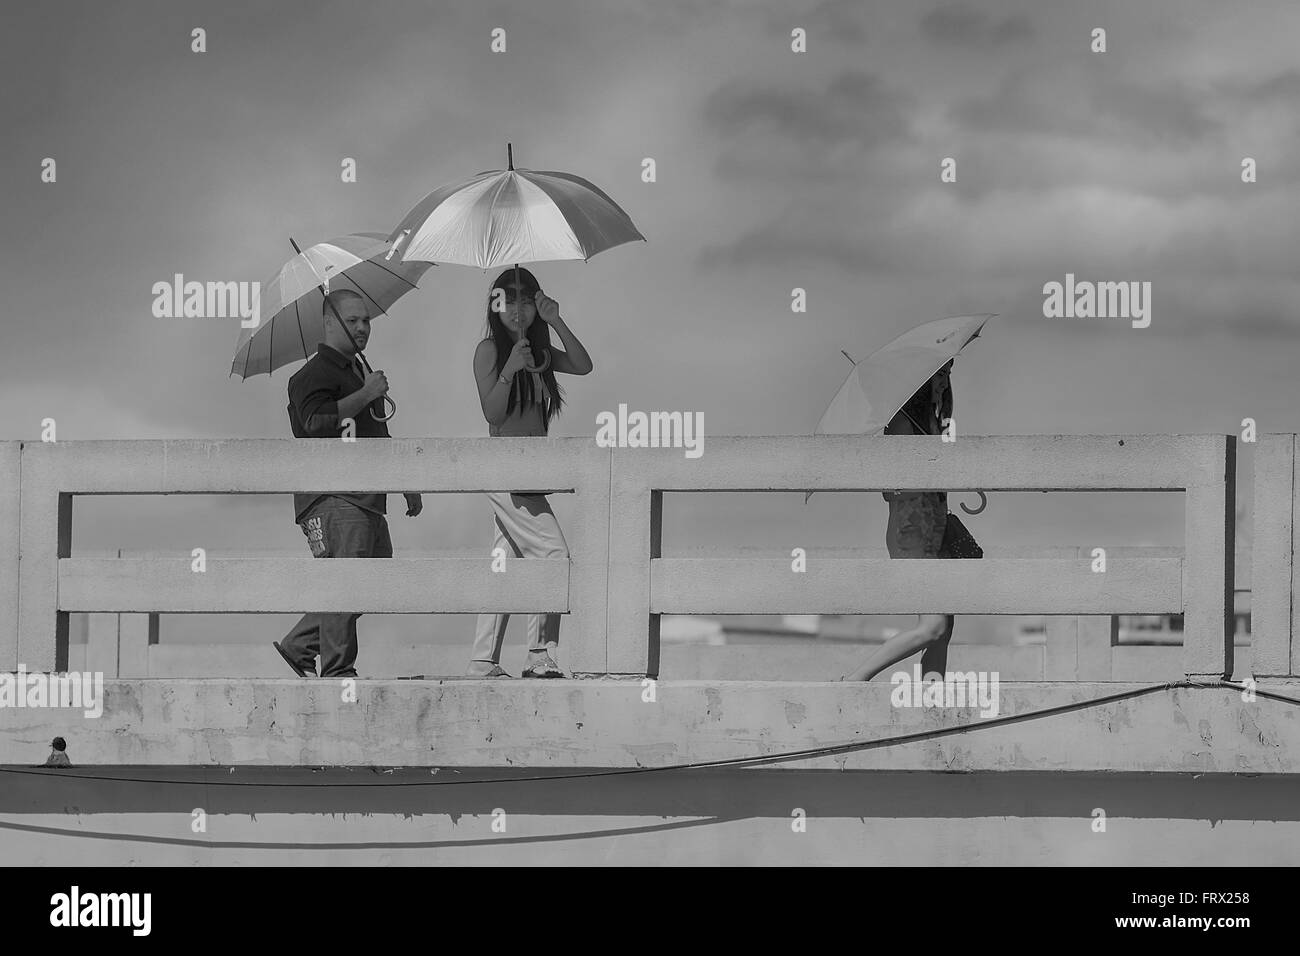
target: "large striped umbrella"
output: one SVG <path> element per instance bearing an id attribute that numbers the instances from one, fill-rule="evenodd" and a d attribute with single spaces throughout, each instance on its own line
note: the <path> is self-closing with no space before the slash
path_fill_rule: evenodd
<path id="1" fill-rule="evenodd" d="M 588 259 L 602 251 L 630 241 L 645 239 L 625 212 L 611 197 L 585 179 L 563 172 L 514 168 L 512 146 L 508 143 L 508 169 L 481 172 L 469 179 L 436 189 L 422 199 L 390 234 L 390 258 L 408 262 L 413 260 L 468 265 L 484 268 L 547 261 Z M 530 371 L 545 369 L 549 354 L 540 366 Z"/>
<path id="2" fill-rule="evenodd" d="M 313 245 L 295 255 L 261 288 L 260 316 L 270 316 L 251 329 L 242 329 L 230 372 L 245 379 L 310 357 L 324 338 L 323 298 L 327 292 L 349 289 L 363 296 L 373 317 L 388 310 L 399 297 L 411 290 L 433 263 L 388 261 L 389 242 L 383 233 L 357 232 Z"/>

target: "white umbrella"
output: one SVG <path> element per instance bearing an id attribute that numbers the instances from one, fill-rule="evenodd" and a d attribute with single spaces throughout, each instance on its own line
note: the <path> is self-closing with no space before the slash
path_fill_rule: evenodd
<path id="1" fill-rule="evenodd" d="M 873 435 L 882 433 L 892 419 L 919 388 L 977 337 L 993 314 L 978 314 L 944 318 L 926 323 L 904 333 L 854 366 L 817 425 L 815 434 L 854 434 Z"/>
<path id="2" fill-rule="evenodd" d="M 241 330 L 230 372 L 244 379 L 311 357 L 324 337 L 325 319 L 322 313 L 325 293 L 347 288 L 364 297 L 373 317 L 388 310 L 397 299 L 415 287 L 418 280 L 433 264 L 426 262 L 391 262 L 386 259 L 390 246 L 384 234 L 361 231 L 307 247 L 292 258 L 261 288 L 260 315 L 267 317 L 254 328 Z"/>
<path id="3" fill-rule="evenodd" d="M 921 386 L 977 336 L 993 313 L 945 318 L 929 322 L 908 331 L 856 364 L 816 426 L 815 434 L 880 434 L 917 389 Z"/>

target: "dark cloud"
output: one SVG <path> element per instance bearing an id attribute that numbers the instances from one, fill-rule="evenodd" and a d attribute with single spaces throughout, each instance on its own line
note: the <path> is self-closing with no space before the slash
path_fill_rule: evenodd
<path id="1" fill-rule="evenodd" d="M 815 150 L 848 143 L 867 149 L 906 138 L 910 129 L 907 114 L 911 99 L 873 74 L 851 70 L 835 76 L 824 89 L 771 86 L 756 89 L 750 80 L 738 78 L 728 81 L 708 96 L 703 107 L 703 117 L 710 127 L 724 137 L 754 136 L 770 145 L 773 134 Z"/>
<path id="2" fill-rule="evenodd" d="M 991 93 L 961 100 L 948 110 L 950 119 L 963 129 L 978 132 L 1009 133 L 1083 140 L 1091 144 L 1137 143 L 1182 146 L 1206 141 L 1222 132 L 1224 125 L 1214 114 L 1218 103 L 1217 98 L 1174 81 L 1155 86 L 1108 78 L 1094 80 L 1085 97 L 1076 95 L 1074 90 L 1040 82 L 1027 72 L 1018 71 L 1007 76 Z"/>
<path id="3" fill-rule="evenodd" d="M 954 104 L 948 111 L 950 119 L 964 129 L 981 132 L 1010 133 L 1046 133 L 1060 123 L 1061 110 L 1041 98 L 1041 92 L 1025 73 L 1016 72 L 1006 77 L 992 93 L 963 99 Z"/>
<path id="4" fill-rule="evenodd" d="M 1000 18 L 990 16 L 964 3 L 953 3 L 936 8 L 925 15 L 920 21 L 921 33 L 931 39 L 942 43 L 988 49 L 1030 38 L 1035 34 L 1030 20 L 1025 14 L 1015 14 Z"/>
<path id="5" fill-rule="evenodd" d="M 1240 101 L 1266 103 L 1280 102 L 1300 107 L 1300 71 L 1291 69 L 1259 81 L 1249 81 L 1235 80 L 1222 83 L 1219 88 L 1226 96 L 1232 97 Z"/>
<path id="6" fill-rule="evenodd" d="M 811 50 L 813 45 L 824 40 L 840 44 L 860 45 L 867 40 L 867 6 L 860 0 L 823 0 L 803 13 L 792 14 L 787 11 L 780 11 L 773 14 L 769 22 L 770 32 L 787 36 L 794 27 L 802 27 L 807 31 Z"/>
<path id="7" fill-rule="evenodd" d="M 720 269 L 774 266 L 791 267 L 819 264 L 834 266 L 857 275 L 893 273 L 903 264 L 887 242 L 846 238 L 838 224 L 828 223 L 822 232 L 811 232 L 806 227 L 792 226 L 785 218 L 767 222 L 732 241 L 707 247 L 702 252 L 699 259 L 699 270 L 704 273 Z"/>
<path id="8" fill-rule="evenodd" d="M 704 246 L 698 261 L 699 271 L 706 273 L 713 269 L 826 265 L 857 276 L 870 275 L 880 277 L 914 275 L 927 270 L 927 256 L 934 251 L 942 260 L 944 239 L 935 236 L 927 226 L 900 226 L 891 224 L 892 211 L 912 193 L 902 190 L 865 185 L 851 192 L 837 187 L 831 200 L 791 202 L 760 222 L 726 241 Z"/>
<path id="9" fill-rule="evenodd" d="M 1293 309 L 1289 312 L 1280 308 L 1249 308 L 1228 320 L 1229 331 L 1244 338 L 1269 338 L 1293 340 L 1300 339 L 1300 315 Z"/>
<path id="10" fill-rule="evenodd" d="M 1173 145 L 1185 145 L 1204 141 L 1222 130 L 1222 124 L 1210 115 L 1206 94 L 1174 83 L 1158 87 L 1149 87 L 1133 83 L 1107 80 L 1099 82 L 1091 98 L 1095 116 L 1103 122 L 1111 122 L 1130 136 Z"/>

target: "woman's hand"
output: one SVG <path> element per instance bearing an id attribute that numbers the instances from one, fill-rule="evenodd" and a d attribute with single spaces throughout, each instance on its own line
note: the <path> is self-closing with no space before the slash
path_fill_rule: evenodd
<path id="1" fill-rule="evenodd" d="M 535 293 L 535 304 L 538 317 L 548 325 L 552 325 L 559 317 L 559 308 L 557 300 L 550 298 L 540 290 Z"/>
<path id="2" fill-rule="evenodd" d="M 532 363 L 531 349 L 527 338 L 521 338 L 514 346 L 503 367 L 502 374 L 512 379 L 515 374 Z"/>

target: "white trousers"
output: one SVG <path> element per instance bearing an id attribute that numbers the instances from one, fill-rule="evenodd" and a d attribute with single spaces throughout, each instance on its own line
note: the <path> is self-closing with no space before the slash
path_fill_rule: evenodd
<path id="1" fill-rule="evenodd" d="M 570 556 L 567 544 L 546 496 L 541 494 L 515 494 L 503 493 L 488 493 L 494 512 L 495 537 L 493 551 L 500 547 L 515 558 L 540 557 L 549 558 Z M 482 614 L 478 616 L 472 656 L 473 661 L 499 663 L 504 638 L 510 614 Z M 530 614 L 527 619 L 528 650 L 531 655 L 555 650 L 558 645 L 560 614 Z"/>

